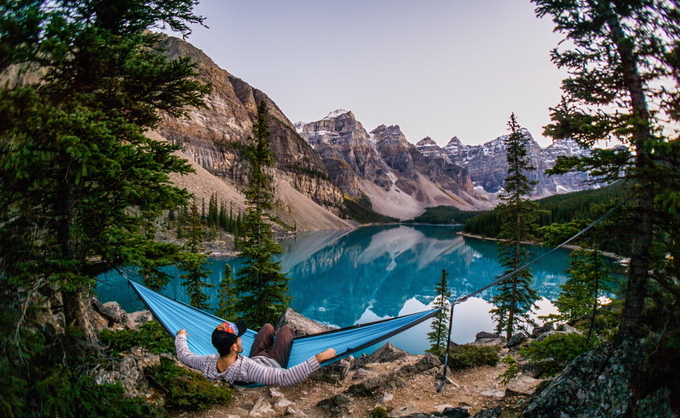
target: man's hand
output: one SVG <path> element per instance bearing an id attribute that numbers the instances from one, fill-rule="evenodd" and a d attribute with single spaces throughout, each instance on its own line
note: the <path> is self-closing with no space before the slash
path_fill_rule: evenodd
<path id="1" fill-rule="evenodd" d="M 316 355 L 315 354 L 316 359 L 318 362 L 320 364 L 336 356 L 336 351 L 332 348 L 330 348 L 326 350 Z"/>
<path id="2" fill-rule="evenodd" d="M 188 335 L 188 334 L 185 329 L 180 329 L 182 330 L 177 331 L 176 335 Z"/>

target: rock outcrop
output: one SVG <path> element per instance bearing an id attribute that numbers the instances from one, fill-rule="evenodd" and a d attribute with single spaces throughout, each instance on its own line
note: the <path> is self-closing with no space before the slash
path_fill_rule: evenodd
<path id="1" fill-rule="evenodd" d="M 444 156 L 454 163 L 466 168 L 469 172 L 475 188 L 493 194 L 498 194 L 502 190 L 508 167 L 506 159 L 506 150 L 504 145 L 505 135 L 481 145 L 464 145 L 457 137 L 453 137 L 445 147 L 439 148 L 428 141 L 419 143 L 419 151 L 431 155 L 436 154 Z M 527 152 L 532 164 L 537 169 L 527 173 L 529 180 L 538 182 L 534 188 L 533 197 L 538 198 L 557 194 L 583 190 L 593 187 L 585 182 L 592 179 L 586 174 L 575 173 L 553 176 L 546 176 L 545 170 L 553 167 L 558 156 L 581 156 L 586 155 L 588 151 L 582 149 L 572 140 L 556 140 L 549 146 L 542 149 L 527 130 L 523 128 L 522 132 L 529 140 Z"/>
<path id="2" fill-rule="evenodd" d="M 344 210 L 343 192 L 330 181 L 325 167 L 319 156 L 296 132 L 294 126 L 267 95 L 219 67 L 200 50 L 177 38 L 166 37 L 162 43 L 170 58 L 189 57 L 197 64 L 198 79 L 212 86 L 212 90 L 205 98 L 206 107 L 189 111 L 188 118 L 179 119 L 168 116 L 163 119 L 156 131 L 159 137 L 182 147 L 182 151 L 190 160 L 205 170 L 204 177 L 213 176 L 240 191 L 248 181 L 249 168 L 242 155 L 243 145 L 250 139 L 253 123 L 256 119 L 258 102 L 266 101 L 269 113 L 269 124 L 271 145 L 276 157 L 276 165 L 272 172 L 277 186 L 288 186 L 283 190 L 277 187 L 276 215 L 289 225 L 302 229 L 317 229 L 348 228 L 352 225 L 336 216 Z M 218 194 L 218 199 L 228 203 L 235 202 L 235 206 L 242 205 L 233 196 Z M 192 193 L 201 186 L 200 181 L 190 183 L 187 189 Z"/>
<path id="3" fill-rule="evenodd" d="M 487 203 L 477 198 L 470 178 L 466 170 L 439 156 L 428 156 L 418 151 L 414 145 L 408 142 L 398 126 L 380 126 L 369 133 L 350 111 L 338 110 L 318 121 L 307 123 L 297 123 L 296 127 L 301 136 L 312 146 L 322 159 L 333 181 L 349 196 L 369 206 L 378 213 L 402 219 L 412 218 L 423 212 L 426 207 L 445 205 L 468 210 L 488 207 Z"/>
<path id="4" fill-rule="evenodd" d="M 609 417 L 613 418 L 633 416 L 651 418 L 657 417 L 669 418 L 678 417 L 673 411 L 670 387 L 673 382 L 657 382 L 659 387 L 655 390 L 640 391 L 639 377 L 635 371 L 641 364 L 642 360 L 643 344 L 636 342 L 628 342 L 613 348 L 606 344 L 593 351 L 585 353 L 572 362 L 553 382 L 532 401 L 522 416 L 524 418 L 563 418 L 578 417 L 582 418 Z"/>

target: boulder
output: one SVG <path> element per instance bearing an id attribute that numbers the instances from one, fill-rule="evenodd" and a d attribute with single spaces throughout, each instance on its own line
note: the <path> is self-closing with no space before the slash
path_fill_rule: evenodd
<path id="1" fill-rule="evenodd" d="M 357 369 L 363 367 L 367 364 L 372 363 L 389 363 L 406 356 L 408 353 L 396 347 L 392 344 L 388 342 L 370 355 L 361 357 L 356 359 L 352 367 L 353 369 Z"/>
<path id="2" fill-rule="evenodd" d="M 532 338 L 536 338 L 545 333 L 553 330 L 554 328 L 554 323 L 550 322 L 548 322 L 541 326 L 536 327 L 532 329 L 531 336 Z"/>
<path id="3" fill-rule="evenodd" d="M 503 409 L 500 407 L 495 407 L 495 408 L 486 409 L 479 412 L 473 417 L 475 418 L 499 418 Z"/>
<path id="4" fill-rule="evenodd" d="M 528 337 L 523 332 L 519 332 L 511 337 L 508 341 L 506 345 L 509 348 L 513 348 L 518 347 L 523 343 L 528 340 Z"/>
<path id="5" fill-rule="evenodd" d="M 466 408 L 458 407 L 453 408 L 449 407 L 447 408 L 446 408 L 442 411 L 441 416 L 445 417 L 454 418 L 468 418 L 471 416 Z"/>
<path id="6" fill-rule="evenodd" d="M 292 308 L 287 308 L 280 317 L 276 327 L 278 330 L 285 325 L 289 325 L 294 331 L 296 336 L 302 336 L 316 334 L 325 332 L 335 329 L 333 328 L 307 318 L 296 312 Z"/>
<path id="7" fill-rule="evenodd" d="M 527 418 L 540 418 L 555 417 L 554 411 L 560 411 L 562 417 L 570 417 L 591 418 L 600 417 L 621 418 L 629 416 L 647 416 L 635 412 L 636 408 L 644 409 L 650 404 L 654 404 L 654 410 L 662 410 L 664 406 L 658 405 L 662 397 L 656 398 L 645 404 L 635 404 L 635 389 L 636 377 L 634 371 L 640 364 L 641 359 L 639 355 L 644 349 L 639 341 L 626 341 L 614 348 L 608 345 L 604 345 L 590 352 L 585 353 L 578 357 L 544 390 L 532 400 L 522 417 Z M 666 417 L 671 415 L 656 415 Z"/>
<path id="8" fill-rule="evenodd" d="M 138 348 L 129 353 L 122 354 L 122 358 L 118 361 L 110 365 L 106 370 L 98 369 L 93 370 L 91 374 L 97 384 L 110 384 L 121 383 L 126 395 L 130 397 L 135 397 L 142 396 L 148 392 L 149 385 L 144 373 L 145 369 L 160 364 L 160 355 L 151 354 L 142 349 Z"/>
<path id="9" fill-rule="evenodd" d="M 476 334 L 476 340 L 470 344 L 472 345 L 493 346 L 500 346 L 504 345 L 507 341 L 505 337 L 499 335 L 486 332 L 480 332 Z"/>
<path id="10" fill-rule="evenodd" d="M 319 407 L 331 415 L 349 415 L 349 407 L 353 401 L 347 395 L 339 394 L 332 397 L 323 400 L 317 403 L 318 408 Z"/>

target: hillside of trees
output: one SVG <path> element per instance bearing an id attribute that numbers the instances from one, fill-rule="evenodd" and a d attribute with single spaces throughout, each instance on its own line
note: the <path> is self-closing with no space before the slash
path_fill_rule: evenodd
<path id="1" fill-rule="evenodd" d="M 621 181 L 611 185 L 596 189 L 551 196 L 546 198 L 535 201 L 540 211 L 537 223 L 538 229 L 555 224 L 565 224 L 577 220 L 581 220 L 585 222 L 592 221 L 598 218 L 608 210 L 626 198 L 630 193 L 630 187 Z M 463 231 L 467 233 L 487 237 L 496 238 L 500 232 L 501 223 L 497 209 L 481 213 L 466 221 Z"/>

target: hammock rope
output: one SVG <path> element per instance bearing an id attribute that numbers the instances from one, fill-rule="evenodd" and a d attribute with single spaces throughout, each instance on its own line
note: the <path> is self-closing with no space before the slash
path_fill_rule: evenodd
<path id="1" fill-rule="evenodd" d="M 603 221 L 619 209 L 626 203 L 636 195 L 631 194 L 593 222 L 577 233 L 549 251 L 514 270 L 499 277 L 487 285 L 468 294 L 458 298 L 451 302 L 451 306 L 447 344 L 447 350 L 445 356 L 445 361 L 443 367 L 443 377 L 437 388 L 437 393 L 441 392 L 442 388 L 446 381 L 446 377 L 449 351 L 449 347 L 451 340 L 454 306 L 466 301 L 471 297 L 475 296 L 488 289 L 501 283 L 509 278 L 526 269 L 533 264 L 546 257 L 574 240 Z"/>
<path id="2" fill-rule="evenodd" d="M 634 196 L 631 195 L 579 232 L 554 248 L 513 271 L 502 275 L 487 285 L 452 301 L 439 308 L 365 324 L 361 324 L 317 334 L 294 338 L 288 367 L 292 367 L 305 361 L 312 356 L 328 348 L 334 348 L 337 355 L 321 365 L 327 365 L 355 353 L 402 332 L 433 317 L 445 309 L 450 309 L 449 318 L 449 325 L 442 381 L 438 385 L 437 392 L 441 392 L 442 388 L 446 381 L 448 358 L 451 341 L 454 309 L 455 306 L 508 279 L 571 242 L 607 218 Z M 216 316 L 179 301 L 174 300 L 151 290 L 140 284 L 128 279 L 129 284 L 166 330 L 172 337 L 181 329 L 186 329 L 189 335 L 188 344 L 192 352 L 199 355 L 213 354 L 215 350 L 211 343 L 211 335 L 216 326 L 225 321 Z M 256 335 L 255 331 L 249 330 L 242 336 L 244 352 L 249 352 Z"/>

